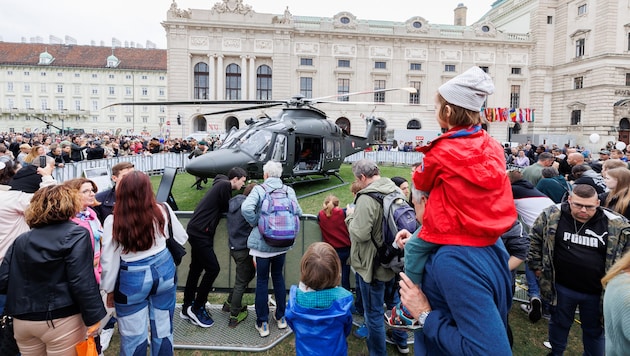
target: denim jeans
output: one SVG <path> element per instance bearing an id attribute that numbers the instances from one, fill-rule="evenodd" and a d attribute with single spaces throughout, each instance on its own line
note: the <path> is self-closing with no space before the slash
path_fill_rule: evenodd
<path id="1" fill-rule="evenodd" d="M 255 307 L 257 318 L 257 325 L 259 326 L 264 322 L 268 322 L 269 317 L 268 292 L 269 274 L 271 273 L 272 282 L 274 290 L 276 305 L 276 311 L 275 315 L 277 319 L 284 318 L 286 306 L 286 291 L 283 270 L 286 254 L 285 253 L 269 258 L 256 257 L 256 266 L 257 278 L 255 296 Z"/>
<path id="2" fill-rule="evenodd" d="M 335 249 L 341 262 L 341 269 L 342 275 L 341 282 L 341 286 L 350 292 L 350 266 L 348 263 L 348 259 L 350 255 L 350 247 L 345 247 L 343 248 L 339 248 Z"/>
<path id="3" fill-rule="evenodd" d="M 115 291 L 115 306 L 121 339 L 120 355 L 146 355 L 147 345 L 147 332 L 149 328 L 148 322 L 150 319 L 151 345 L 151 356 L 173 355 L 173 318 L 176 294 L 175 274 L 176 268 L 170 253 L 165 249 L 155 255 L 138 261 L 130 262 L 121 261 L 119 275 Z"/>
<path id="4" fill-rule="evenodd" d="M 383 317 L 384 310 L 383 305 L 385 298 L 385 294 L 389 283 L 393 283 L 393 280 L 388 282 L 376 281 L 376 280 L 371 283 L 366 283 L 360 275 L 358 275 L 361 295 L 363 301 L 365 322 L 367 326 L 368 330 L 367 344 L 370 356 L 383 356 L 387 355 L 385 329 Z M 400 346 L 407 346 L 407 337 L 405 332 L 400 330 L 394 330 L 393 335 L 393 341 Z"/>
<path id="5" fill-rule="evenodd" d="M 540 291 L 537 278 L 536 277 L 535 273 L 531 270 L 527 264 L 525 264 L 525 274 L 528 287 L 528 295 L 530 299 L 534 297 L 536 297 L 540 298 Z"/>
<path id="6" fill-rule="evenodd" d="M 582 331 L 582 338 L 585 356 L 603 356 L 605 352 L 605 344 L 604 329 L 600 322 L 602 316 L 600 312 L 600 295 L 587 294 L 575 291 L 556 283 L 555 285 L 557 294 L 557 304 L 551 311 L 551 318 L 549 324 L 549 340 L 552 346 L 552 355 L 562 355 L 566 348 L 567 342 L 567 338 L 575 316 L 576 307 L 579 306 Z"/>
<path id="7" fill-rule="evenodd" d="M 235 283 L 233 289 L 231 290 L 227 300 L 231 307 L 231 316 L 236 316 L 241 312 L 242 306 L 242 297 L 250 281 L 254 278 L 256 273 L 252 258 L 249 254 L 249 249 L 244 249 L 242 250 L 230 250 L 230 253 L 236 265 L 236 270 Z"/>

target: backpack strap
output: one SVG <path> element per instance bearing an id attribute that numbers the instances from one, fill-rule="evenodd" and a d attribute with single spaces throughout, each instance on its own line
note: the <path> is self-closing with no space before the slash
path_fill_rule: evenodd
<path id="1" fill-rule="evenodd" d="M 355 204 L 360 195 L 366 195 L 371 197 L 375 200 L 380 203 L 380 204 L 383 209 L 384 196 L 386 196 L 382 193 L 378 192 L 369 192 L 365 193 L 358 193 L 355 199 Z M 380 247 L 375 240 L 371 234 L 370 233 L 370 238 L 376 249 Z M 385 214 L 384 210 L 382 214 Z M 384 238 L 383 241 L 384 243 Z"/>

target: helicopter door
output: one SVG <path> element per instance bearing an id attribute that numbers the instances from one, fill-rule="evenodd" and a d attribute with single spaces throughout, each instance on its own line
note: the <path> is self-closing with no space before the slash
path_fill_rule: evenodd
<path id="1" fill-rule="evenodd" d="M 322 137 L 304 136 L 296 136 L 295 145 L 296 161 L 294 167 L 294 173 L 311 173 L 320 171 L 322 166 L 323 150 Z"/>
<path id="2" fill-rule="evenodd" d="M 325 145 L 323 171 L 327 172 L 332 171 L 338 171 L 339 167 L 340 161 L 342 161 L 341 152 L 341 143 L 339 138 L 328 138 L 324 139 Z"/>

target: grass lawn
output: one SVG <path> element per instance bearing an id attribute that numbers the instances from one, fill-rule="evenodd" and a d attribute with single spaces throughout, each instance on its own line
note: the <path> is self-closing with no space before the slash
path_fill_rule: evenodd
<path id="1" fill-rule="evenodd" d="M 545 355 L 549 350 L 543 346 L 543 342 L 547 340 L 547 323 L 544 318 L 534 325 L 528 320 L 527 315 L 520 310 L 520 302 L 515 302 L 510 313 L 509 317 L 514 336 L 514 355 Z M 197 203 L 206 192 L 208 188 L 200 191 L 189 187 L 194 183 L 194 178 L 187 174 L 179 174 L 176 179 L 172 191 L 180 210 L 193 210 Z M 324 199 L 327 194 L 335 194 L 344 205 L 352 200 L 349 185 L 345 185 L 328 192 L 324 192 L 301 199 L 300 204 L 305 213 L 316 214 L 321 208 Z M 336 178 L 332 178 L 328 181 L 295 185 L 296 194 L 300 196 L 323 189 L 341 183 Z M 571 329 L 566 355 L 582 355 L 581 331 L 578 322 Z M 259 354 L 264 355 L 286 355 L 295 354 L 294 341 L 294 336 L 290 336 L 271 350 Z M 367 355 L 368 351 L 364 341 L 356 338 L 351 335 L 348 339 L 349 347 L 349 355 Z M 381 166 L 382 176 L 391 177 L 395 176 L 410 177 L 410 167 L 403 167 Z M 241 352 L 226 352 L 191 350 L 176 350 L 175 355 L 237 355 L 246 354 Z M 118 355 L 119 336 L 115 335 L 110 347 L 104 355 Z M 350 182 L 354 179 L 349 165 L 343 165 L 340 174 L 346 182 Z M 221 304 L 226 298 L 226 294 L 212 294 L 209 299 L 211 303 Z M 253 304 L 253 294 L 244 296 L 244 303 Z M 151 177 L 156 191 L 159 184 L 160 177 Z M 388 345 L 388 354 L 398 354 L 394 346 Z M 178 299 L 181 303 L 182 294 L 178 292 Z M 205 187 L 212 186 L 210 182 Z"/>

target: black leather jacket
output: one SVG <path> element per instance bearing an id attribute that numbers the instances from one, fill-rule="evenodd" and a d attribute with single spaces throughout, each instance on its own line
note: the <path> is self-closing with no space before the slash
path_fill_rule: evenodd
<path id="1" fill-rule="evenodd" d="M 66 317 L 80 313 L 86 326 L 90 326 L 101 320 L 106 314 L 94 274 L 93 263 L 93 250 L 88 230 L 69 221 L 34 229 L 20 235 L 9 249 L 0 267 L 0 293 L 7 293 L 6 313 L 18 319 L 37 321 L 50 320 Z"/>

